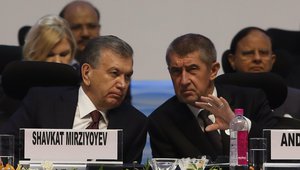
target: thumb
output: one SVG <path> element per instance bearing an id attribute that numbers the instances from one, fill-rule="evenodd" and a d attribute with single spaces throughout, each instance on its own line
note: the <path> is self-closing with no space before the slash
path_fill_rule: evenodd
<path id="1" fill-rule="evenodd" d="M 215 123 L 212 124 L 207 126 L 206 125 L 205 131 L 209 132 L 212 131 L 220 129 L 219 125 Z"/>

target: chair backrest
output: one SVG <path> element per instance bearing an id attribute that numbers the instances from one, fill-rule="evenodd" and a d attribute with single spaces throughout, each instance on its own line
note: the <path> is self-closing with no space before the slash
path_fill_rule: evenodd
<path id="1" fill-rule="evenodd" d="M 0 45 L 0 75 L 1 75 L 4 69 L 7 64 L 13 61 L 20 61 L 22 58 L 22 48 L 18 46 L 6 45 Z"/>
<path id="2" fill-rule="evenodd" d="M 277 28 L 269 28 L 267 31 L 268 35 L 270 36 L 272 40 L 272 44 L 274 49 L 278 49 L 285 50 L 294 55 L 300 56 L 300 45 L 299 47 L 300 39 L 300 31 L 296 31 L 288 30 Z"/>
<path id="3" fill-rule="evenodd" d="M 284 56 L 285 60 L 287 60 L 289 65 L 286 69 L 288 73 L 286 77 L 285 78 L 288 85 L 295 88 L 300 88 L 300 78 L 299 80 L 300 74 L 300 67 L 299 69 L 300 63 L 300 44 L 299 46 L 300 40 L 300 31 L 296 30 L 295 31 L 276 28 L 269 28 L 267 31 L 268 35 L 271 37 L 272 41 L 273 49 L 278 51 L 285 51 L 285 55 Z"/>
<path id="4" fill-rule="evenodd" d="M 287 87 L 283 79 L 279 76 L 273 73 L 227 73 L 219 76 L 215 79 L 215 83 L 226 84 L 241 86 L 248 87 L 258 88 L 262 89 L 265 93 L 272 109 L 274 109 L 282 105 L 285 100 L 287 96 Z"/>
<path id="5" fill-rule="evenodd" d="M 21 27 L 18 32 L 18 41 L 20 46 L 23 46 L 25 43 L 25 39 L 27 34 L 31 28 L 31 26 L 27 25 L 25 25 Z"/>
<path id="6" fill-rule="evenodd" d="M 228 55 L 230 54 L 230 50 L 225 50 L 222 55 L 221 62 L 221 63 L 224 73 L 232 73 L 236 72 L 231 66 L 228 59 Z"/>
<path id="7" fill-rule="evenodd" d="M 5 94 L 13 98 L 18 99 L 22 99 L 26 94 L 30 87 L 37 86 L 69 86 L 78 85 L 80 82 L 80 77 L 78 72 L 72 66 L 64 64 L 48 62 L 32 61 L 17 61 L 8 64 L 5 68 L 2 74 L 2 84 Z"/>

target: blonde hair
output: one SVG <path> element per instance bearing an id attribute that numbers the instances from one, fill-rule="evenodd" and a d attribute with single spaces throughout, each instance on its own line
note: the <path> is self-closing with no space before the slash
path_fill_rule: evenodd
<path id="1" fill-rule="evenodd" d="M 27 35 L 25 39 L 25 43 L 23 49 L 24 60 L 35 61 L 46 61 L 48 53 L 53 49 L 55 45 L 63 39 L 66 38 L 70 44 L 71 48 L 71 56 L 73 60 L 76 50 L 76 42 L 74 37 L 72 33 L 66 20 L 58 16 L 54 15 L 46 15 L 38 20 L 36 24 L 31 28 Z"/>

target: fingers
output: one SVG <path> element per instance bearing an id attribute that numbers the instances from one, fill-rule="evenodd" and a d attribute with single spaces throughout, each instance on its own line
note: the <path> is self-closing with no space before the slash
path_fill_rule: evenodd
<path id="1" fill-rule="evenodd" d="M 203 96 L 201 96 L 201 102 L 195 102 L 195 106 L 207 110 L 212 113 L 215 117 L 217 121 L 213 124 L 211 126 L 207 127 L 209 131 L 215 130 L 218 129 L 224 129 L 229 128 L 229 124 L 232 119 L 233 119 L 234 115 L 234 114 L 229 105 L 227 101 L 222 97 L 219 98 L 215 96 L 209 95 L 207 97 Z"/>
<path id="2" fill-rule="evenodd" d="M 214 107 L 216 109 L 222 109 L 224 107 L 224 103 L 221 99 L 217 97 L 212 95 L 208 95 L 208 97 L 206 97 L 202 96 L 201 99 L 206 102 L 207 102 L 209 106 Z M 225 98 L 224 100 L 226 101 Z"/>
<path id="3" fill-rule="evenodd" d="M 221 119 L 219 119 L 217 118 L 216 122 L 210 125 L 206 126 L 205 131 L 210 132 L 208 131 L 221 130 L 227 130 L 229 128 L 229 124 Z"/>
<path id="4" fill-rule="evenodd" d="M 211 95 L 206 96 L 208 97 L 202 96 L 201 98 L 201 102 L 195 102 L 196 106 L 200 106 L 202 108 L 206 109 L 210 111 L 214 111 L 222 109 L 225 105 L 226 104 L 228 105 L 227 101 L 223 98 L 219 98 Z"/>
<path id="5" fill-rule="evenodd" d="M 206 126 L 205 131 L 208 132 L 220 129 L 218 124 L 213 124 Z"/>

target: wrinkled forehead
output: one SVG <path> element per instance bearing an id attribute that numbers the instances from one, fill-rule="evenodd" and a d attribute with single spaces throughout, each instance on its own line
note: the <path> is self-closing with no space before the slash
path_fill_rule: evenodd
<path id="1" fill-rule="evenodd" d="M 198 64 L 202 62 L 201 57 L 200 51 L 195 51 L 187 54 L 183 55 L 182 55 L 175 53 L 171 53 L 169 56 L 169 66 L 184 66 L 194 64 Z"/>

